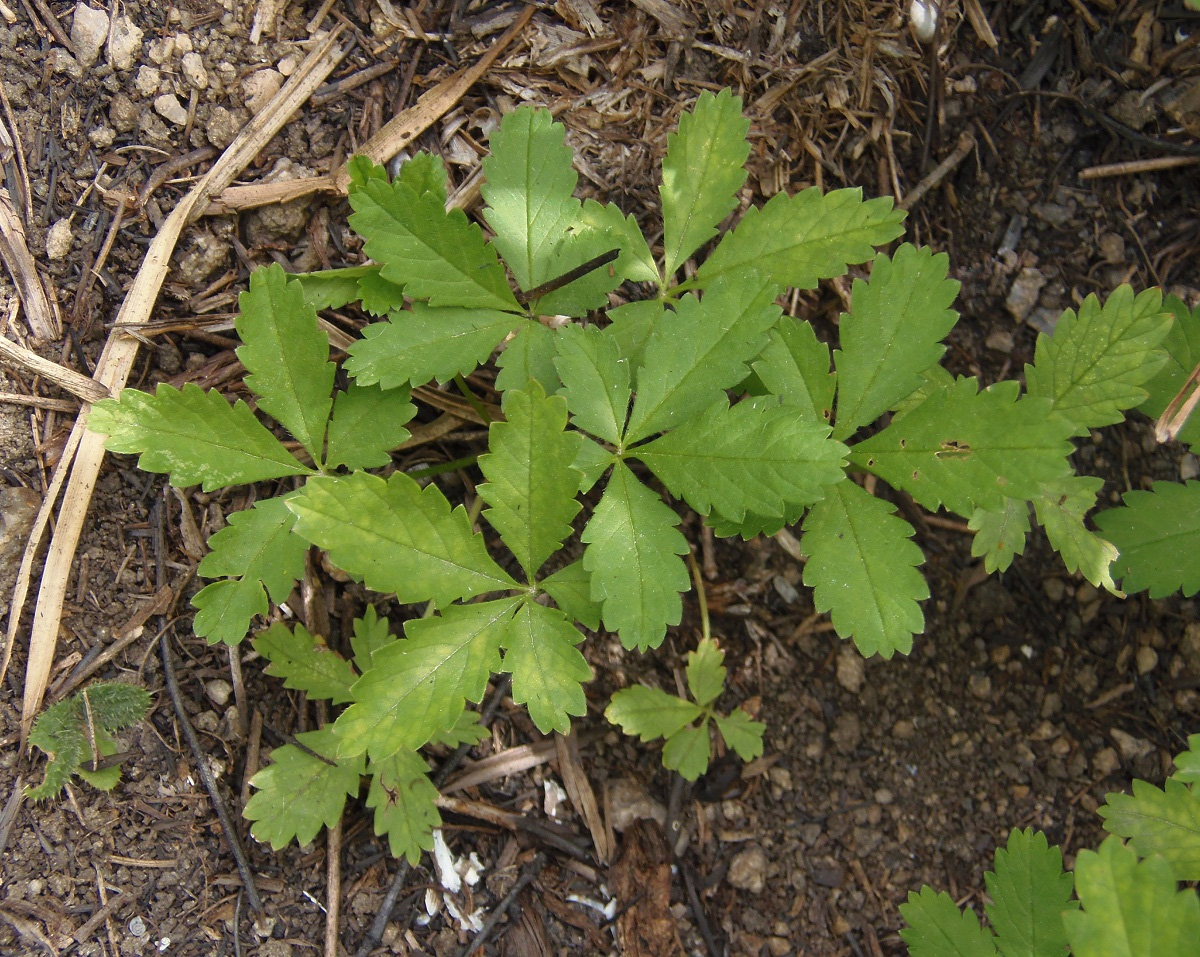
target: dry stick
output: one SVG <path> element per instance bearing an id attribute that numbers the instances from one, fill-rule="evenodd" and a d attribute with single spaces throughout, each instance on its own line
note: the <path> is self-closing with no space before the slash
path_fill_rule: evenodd
<path id="1" fill-rule="evenodd" d="M 1173 169 L 1193 165 L 1200 163 L 1200 156 L 1169 156 L 1095 166 L 1084 169 L 1078 175 L 1081 180 L 1089 180 Z"/>
<path id="2" fill-rule="evenodd" d="M 968 133 L 963 133 L 960 137 L 955 150 L 927 175 L 922 180 L 896 207 L 905 210 L 910 210 L 922 199 L 924 195 L 939 184 L 952 171 L 958 166 L 975 147 L 975 139 Z"/>
<path id="3" fill-rule="evenodd" d="M 60 324 L 47 296 L 28 246 L 23 226 L 6 189 L 0 188 L 0 258 L 8 268 L 12 276 L 32 334 L 38 339 L 53 340 L 61 335 Z"/>
<path id="4" fill-rule="evenodd" d="M 53 662 L 68 578 L 104 453 L 104 437 L 85 430 L 86 413 L 76 420 L 27 544 L 10 608 L 3 674 L 20 621 L 35 553 L 48 522 L 59 489 L 68 482 L 42 576 L 30 639 L 22 704 L 21 737 L 22 750 L 42 700 Z M 203 210 L 211 197 L 226 187 L 258 154 L 339 63 L 344 53 L 338 46 L 340 27 L 316 44 L 296 72 L 261 112 L 243 129 L 201 181 L 187 193 L 164 222 L 150 246 L 117 316 L 116 326 L 138 326 L 149 317 L 169 267 L 169 260 L 184 226 Z M 119 392 L 128 378 L 139 347 L 139 340 L 115 328 L 107 340 L 94 376 L 109 392 Z"/>
<path id="5" fill-rule="evenodd" d="M 538 877 L 548 862 L 545 852 L 538 852 L 535 856 L 522 870 L 521 874 L 508 893 L 485 922 L 477 936 L 459 952 L 459 957 L 467 957 L 484 944 L 522 891 Z"/>
<path id="6" fill-rule="evenodd" d="M 254 878 L 240 841 L 217 785 L 183 704 L 176 679 L 173 655 L 170 649 L 168 636 L 165 632 L 160 639 L 160 648 L 164 671 L 165 684 L 200 777 L 209 795 L 234 858 L 252 908 L 261 913 L 263 909 Z"/>
<path id="7" fill-rule="evenodd" d="M 324 945 L 325 957 L 339 957 L 338 937 L 341 885 L 342 818 L 340 816 L 334 826 L 328 829 L 327 844 L 327 900 Z"/>
<path id="8" fill-rule="evenodd" d="M 95 402 L 110 397 L 110 392 L 92 378 L 44 358 L 36 353 L 0 335 L 0 357 L 7 359 L 12 363 L 19 365 L 40 376 L 87 402 Z"/>

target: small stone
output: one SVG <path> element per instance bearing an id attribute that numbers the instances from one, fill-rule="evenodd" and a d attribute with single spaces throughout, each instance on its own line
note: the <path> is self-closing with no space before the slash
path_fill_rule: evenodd
<path id="1" fill-rule="evenodd" d="M 1121 729 L 1113 728 L 1108 732 L 1116 744 L 1121 755 L 1126 761 L 1132 761 L 1149 753 L 1153 750 L 1153 746 L 1146 740 L 1129 734 Z"/>
<path id="2" fill-rule="evenodd" d="M 612 780 L 608 783 L 608 806 L 612 809 L 611 824 L 615 831 L 623 831 L 638 820 L 653 819 L 661 825 L 666 821 L 666 809 L 661 803 L 652 799 L 641 784 L 633 778 L 625 777 Z"/>
<path id="3" fill-rule="evenodd" d="M 91 8 L 86 3 L 80 2 L 75 6 L 70 37 L 76 51 L 79 62 L 86 66 L 91 66 L 97 59 L 108 37 L 109 25 L 108 15 L 104 11 Z"/>
<path id="4" fill-rule="evenodd" d="M 1143 646 L 1138 649 L 1136 656 L 1136 666 L 1139 674 L 1143 675 L 1147 674 L 1155 668 L 1158 663 L 1158 655 L 1154 648 L 1147 646 Z"/>
<path id="5" fill-rule="evenodd" d="M 71 223 L 67 217 L 55 222 L 49 229 L 46 236 L 46 252 L 48 260 L 55 261 L 64 259 L 71 251 L 73 239 L 73 231 Z"/>
<path id="6" fill-rule="evenodd" d="M 877 804 L 886 806 L 892 804 L 894 800 L 894 796 L 893 792 L 885 788 L 879 788 L 874 793 L 874 799 Z"/>
<path id="7" fill-rule="evenodd" d="M 990 349 L 1007 354 L 1012 352 L 1015 344 L 1013 334 L 1007 330 L 995 330 L 989 335 L 985 341 L 985 345 Z"/>
<path id="8" fill-rule="evenodd" d="M 135 79 L 135 88 L 142 97 L 149 97 L 155 95 L 159 88 L 161 81 L 161 74 L 157 69 L 143 64 L 139 69 Z"/>
<path id="9" fill-rule="evenodd" d="M 1105 747 L 1094 756 L 1091 763 L 1094 773 L 1104 776 L 1106 776 L 1116 771 L 1120 766 L 1120 760 L 1115 750 L 1110 747 Z"/>
<path id="10" fill-rule="evenodd" d="M 1106 263 L 1113 265 L 1119 265 L 1124 264 L 1126 259 L 1124 238 L 1116 233 L 1109 232 L 1100 237 L 1098 244 L 1101 255 Z"/>
<path id="11" fill-rule="evenodd" d="M 164 94 L 157 97 L 154 101 L 154 109 L 163 118 L 177 126 L 185 126 L 188 118 L 188 111 L 174 94 Z"/>
<path id="12" fill-rule="evenodd" d="M 900 719 L 895 722 L 892 728 L 892 736 L 900 740 L 908 740 L 914 737 L 915 733 L 915 725 L 910 719 Z"/>
<path id="13" fill-rule="evenodd" d="M 1011 287 L 1005 303 L 1010 313 L 1017 322 L 1024 322 L 1036 304 L 1040 292 L 1047 280 L 1040 270 L 1034 267 L 1026 267 L 1019 272 Z"/>
<path id="14" fill-rule="evenodd" d="M 136 938 L 145 936 L 147 929 L 145 922 L 141 916 L 136 916 L 130 920 L 128 927 L 129 933 Z"/>
<path id="15" fill-rule="evenodd" d="M 120 132 L 129 132 L 136 128 L 142 109 L 125 92 L 118 92 L 112 99 L 109 106 L 109 119 L 115 129 Z"/>
<path id="16" fill-rule="evenodd" d="M 838 888 L 844 883 L 845 873 L 842 867 L 834 861 L 825 861 L 814 866 L 812 875 L 814 882 L 820 886 L 830 888 Z"/>
<path id="17" fill-rule="evenodd" d="M 737 853 L 731 861 L 727 876 L 730 885 L 735 888 L 757 894 L 765 888 L 766 880 L 767 856 L 760 846 L 755 845 L 744 849 Z"/>
<path id="18" fill-rule="evenodd" d="M 242 88 L 246 107 L 253 113 L 258 113 L 271 99 L 282 85 L 283 77 L 279 72 L 273 69 L 265 69 L 254 72 L 242 80 Z"/>
<path id="19" fill-rule="evenodd" d="M 105 126 L 98 126 L 88 132 L 88 138 L 92 145 L 99 149 L 107 149 L 112 145 L 116 137 L 116 131 L 109 127 Z"/>
<path id="20" fill-rule="evenodd" d="M 989 676 L 975 673 L 969 676 L 968 683 L 968 689 L 971 694 L 976 697 L 982 699 L 990 696 L 992 688 L 991 680 Z"/>
<path id="21" fill-rule="evenodd" d="M 1055 603 L 1061 602 L 1065 596 L 1066 587 L 1064 582 L 1059 578 L 1051 578 L 1044 579 L 1043 585 L 1043 589 L 1048 598 Z"/>
<path id="22" fill-rule="evenodd" d="M 205 689 L 208 696 L 217 706 L 224 707 L 228 702 L 233 690 L 231 684 L 223 679 L 214 679 L 205 683 Z"/>
<path id="23" fill-rule="evenodd" d="M 59 48 L 55 48 L 51 51 L 50 60 L 51 69 L 54 74 L 64 74 L 73 80 L 80 80 L 83 76 L 83 66 L 65 50 Z"/>
<path id="24" fill-rule="evenodd" d="M 844 753 L 853 752 L 857 747 L 861 739 L 861 725 L 858 715 L 853 712 L 844 712 L 838 716 L 830 737 L 837 749 Z"/>
<path id="25" fill-rule="evenodd" d="M 781 936 L 769 936 L 766 941 L 768 950 L 773 957 L 785 957 L 792 952 L 791 944 L 787 939 Z"/>
<path id="26" fill-rule="evenodd" d="M 214 710 L 206 710 L 196 715 L 193 720 L 194 726 L 199 730 L 207 734 L 214 734 L 218 728 L 220 719 Z"/>
<path id="27" fill-rule="evenodd" d="M 165 63 L 173 57 L 175 53 L 175 42 L 173 37 L 153 39 L 150 44 L 147 52 L 147 56 L 150 61 L 157 65 L 161 65 Z"/>
<path id="28" fill-rule="evenodd" d="M 216 106 L 211 112 L 208 122 L 205 127 L 205 134 L 212 145 L 218 148 L 224 148 L 233 140 L 241 128 L 241 124 L 235 115 L 224 107 Z"/>
<path id="29" fill-rule="evenodd" d="M 181 69 L 185 80 L 194 88 L 198 90 L 205 90 L 208 86 L 208 76 L 203 64 L 201 56 L 194 52 L 188 52 L 182 56 Z"/>
<path id="30" fill-rule="evenodd" d="M 836 677 L 839 684 L 845 689 L 853 694 L 859 694 L 865 682 L 865 662 L 861 654 L 852 646 L 847 645 L 842 648 L 838 656 L 836 666 Z"/>
<path id="31" fill-rule="evenodd" d="M 125 16 L 119 16 L 113 21 L 111 34 L 108 41 L 107 54 L 110 63 L 116 70 L 129 70 L 135 65 L 140 54 L 143 32 L 132 20 Z"/>

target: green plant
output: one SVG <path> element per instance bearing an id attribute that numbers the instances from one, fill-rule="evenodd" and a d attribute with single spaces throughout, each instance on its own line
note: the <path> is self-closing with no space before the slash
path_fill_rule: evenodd
<path id="1" fill-rule="evenodd" d="M 1113 572 L 1127 592 L 1148 590 L 1151 598 L 1159 598 L 1181 590 L 1186 598 L 1200 592 L 1200 481 L 1182 483 L 1156 482 L 1149 491 L 1133 490 L 1124 494 L 1124 506 L 1097 513 L 1096 524 L 1121 552 Z M 1164 304 L 1176 320 L 1163 344 L 1169 360 L 1147 385 L 1148 397 L 1139 407 L 1148 415 L 1157 419 L 1169 409 L 1178 409 L 1197 387 L 1195 370 L 1200 369 L 1200 305 L 1192 311 L 1176 297 L 1169 297 Z M 1181 409 L 1179 422 L 1169 431 L 1194 451 L 1200 446 L 1200 416 L 1188 416 Z"/>
<path id="2" fill-rule="evenodd" d="M 107 764 L 105 760 L 117 754 L 117 746 L 112 734 L 144 719 L 150 708 L 151 696 L 144 688 L 124 683 L 106 682 L 94 684 L 46 709 L 34 722 L 29 741 L 48 755 L 43 782 L 26 792 L 29 797 L 39 801 L 57 795 L 76 773 L 99 790 L 111 790 L 120 780 L 120 764 Z"/>
<path id="3" fill-rule="evenodd" d="M 1111 836 L 1096 849 L 1079 852 L 1073 873 L 1063 871 L 1061 852 L 1041 832 L 1012 830 L 1006 847 L 996 850 L 994 871 L 984 875 L 990 902 L 984 907 L 991 929 L 982 926 L 970 908 L 960 910 L 949 895 L 925 886 L 898 909 L 908 926 L 900 932 L 913 957 L 973 957 L 987 955 L 1063 955 L 1069 951 L 1079 957 L 1122 954 L 1161 957 L 1188 957 L 1195 954 L 1200 935 L 1200 900 L 1194 887 L 1179 889 L 1178 882 L 1200 880 L 1200 761 L 1200 735 L 1192 735 L 1163 791 L 1143 781 L 1134 781 L 1133 794 L 1109 793 L 1099 812 Z"/>
<path id="4" fill-rule="evenodd" d="M 907 653 L 923 624 L 922 553 L 892 505 L 846 477 L 869 472 L 924 506 L 968 516 L 990 568 L 1004 568 L 1023 547 L 1030 505 L 1069 567 L 1108 587 L 1113 548 L 1083 524 L 1100 482 L 1073 474 L 1070 439 L 1140 403 L 1171 321 L 1157 294 L 1118 290 L 1103 305 L 1092 296 L 1039 345 L 1026 396 L 1014 381 L 984 389 L 939 367 L 958 284 L 947 277 L 947 257 L 905 245 L 875 260 L 869 281 L 856 280 L 834 355 L 808 322 L 784 314 L 775 301 L 787 287 L 807 289 L 864 261 L 901 233 L 902 213 L 853 189 L 778 195 L 750 210 L 677 282 L 736 206 L 749 150 L 740 99 L 705 93 L 668 141 L 662 180 L 662 252 L 657 258 L 634 220 L 612 205 L 578 201 L 564 130 L 546 112 L 523 107 L 503 120 L 484 164 L 487 238 L 461 211 L 446 211 L 446 174 L 437 158 L 418 155 L 390 183 L 383 169 L 353 160 L 350 225 L 364 238 L 370 264 L 289 279 L 277 265 L 254 274 L 237 322 L 247 388 L 301 447 L 295 455 L 244 405 L 189 386 L 99 403 L 89 419 L 112 451 L 141 453 L 140 466 L 207 489 L 274 479 L 282 492 L 229 519 L 198 571 L 214 581 L 195 596 L 197 634 L 235 645 L 303 573 L 305 550 L 315 544 L 343 571 L 419 610 L 365 658 L 354 648 L 353 665 L 321 650 L 340 684 L 303 685 L 300 660 L 270 657 L 275 673 L 347 707 L 306 746 L 320 757 L 324 795 L 350 793 L 364 753 L 375 790 L 385 762 L 404 762 L 391 779 L 415 781 L 418 748 L 453 728 L 496 671 L 511 672 L 513 693 L 542 731 L 565 731 L 586 706 L 582 685 L 590 676 L 577 625 L 607 628 L 629 649 L 655 648 L 681 617 L 688 548 L 672 498 L 683 500 L 723 535 L 756 536 L 803 520 L 804 576 L 817 606 L 865 655 Z M 406 473 L 373 474 L 407 438 L 413 387 L 453 382 L 480 411 L 485 380 L 470 375 L 502 345 L 495 378 L 504 420 L 492 422 L 472 511 Z M 355 301 L 375 317 L 343 364 L 354 382 L 332 397 L 335 370 L 315 309 Z M 420 813 L 410 801 L 397 846 L 411 855 L 427 844 L 433 795 L 423 788 Z M 666 754 L 691 772 L 706 758 L 706 729 L 679 727 Z M 292 827 L 266 822 L 296 810 L 267 796 L 259 833 L 285 841 Z M 736 711 L 721 730 L 735 750 L 751 752 Z M 650 298 L 612 305 L 621 284 L 650 289 Z M 305 835 L 341 806 L 330 796 L 326 812 L 306 820 Z M 481 512 L 500 542 L 472 529 Z M 260 777 L 266 793 L 290 772 Z M 580 520 L 582 493 L 595 503 Z"/>

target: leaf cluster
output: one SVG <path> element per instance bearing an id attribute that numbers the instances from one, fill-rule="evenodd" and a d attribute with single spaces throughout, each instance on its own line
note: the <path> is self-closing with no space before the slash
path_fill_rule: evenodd
<path id="1" fill-rule="evenodd" d="M 75 774 L 99 789 L 110 790 L 120 781 L 120 765 L 101 767 L 102 759 L 116 754 L 118 746 L 111 735 L 144 719 L 151 705 L 151 694 L 139 686 L 116 682 L 102 682 L 94 684 L 46 709 L 34 723 L 28 740 L 49 756 L 42 783 L 26 792 L 31 799 L 40 800 L 56 796 Z"/>
<path id="2" fill-rule="evenodd" d="M 1012 830 L 1006 848 L 996 849 L 994 870 L 984 875 L 990 902 L 984 907 L 991 928 L 983 927 L 969 907 L 960 911 L 950 896 L 926 886 L 899 908 L 908 926 L 900 932 L 912 957 L 967 957 L 1074 954 L 1078 957 L 1109 955 L 1186 955 L 1194 953 L 1200 934 L 1200 897 L 1193 886 L 1180 889 L 1177 882 L 1200 879 L 1200 793 L 1194 789 L 1200 778 L 1200 735 L 1191 735 L 1188 750 L 1176 758 L 1176 771 L 1161 790 L 1143 781 L 1134 781 L 1133 794 L 1110 793 L 1099 812 L 1110 835 L 1097 849 L 1079 852 L 1073 873 L 1063 872 L 1061 852 L 1041 832 Z"/>

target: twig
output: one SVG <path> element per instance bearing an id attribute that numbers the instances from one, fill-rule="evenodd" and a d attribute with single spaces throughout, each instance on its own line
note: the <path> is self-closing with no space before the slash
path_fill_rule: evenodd
<path id="1" fill-rule="evenodd" d="M 165 632 L 160 639 L 160 647 L 166 686 L 178 720 L 193 756 L 197 770 L 209 795 L 234 858 L 252 908 L 261 913 L 263 909 L 254 878 L 240 841 L 217 785 L 183 704 L 177 683 L 173 657 Z"/>
<path id="2" fill-rule="evenodd" d="M 521 874 L 508 893 L 485 922 L 479 934 L 459 952 L 459 957 L 467 957 L 484 944 L 522 891 L 538 877 L 546 865 L 547 859 L 543 852 L 538 852 L 535 856 L 522 870 Z"/>
<path id="3" fill-rule="evenodd" d="M 975 147 L 975 139 L 965 132 L 960 137 L 955 150 L 933 169 L 897 206 L 904 210 L 910 210 L 933 188 L 940 184 L 943 179 L 958 166 Z"/>
<path id="4" fill-rule="evenodd" d="M 723 952 L 714 938 L 696 888 L 695 877 L 691 863 L 683 862 L 682 872 L 690 907 L 704 941 L 710 957 L 722 957 Z"/>
<path id="5" fill-rule="evenodd" d="M 324 946 L 325 957 L 339 957 L 338 938 L 341 884 L 342 819 L 340 816 L 334 826 L 328 829 L 327 846 L 327 895 Z"/>
<path id="6" fill-rule="evenodd" d="M 1090 180 L 1166 170 L 1194 165 L 1200 162 L 1200 156 L 1168 156 L 1093 166 L 1080 171 L 1079 176 L 1081 180 Z"/>

